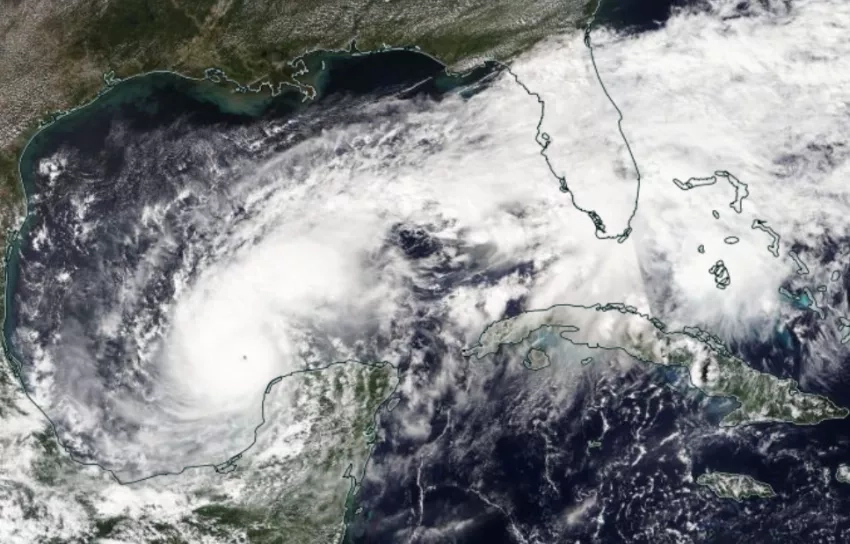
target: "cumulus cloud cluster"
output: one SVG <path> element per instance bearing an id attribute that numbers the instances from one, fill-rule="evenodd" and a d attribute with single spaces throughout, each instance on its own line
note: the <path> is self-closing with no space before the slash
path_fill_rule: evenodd
<path id="1" fill-rule="evenodd" d="M 286 121 L 232 134 L 244 156 L 225 161 L 216 156 L 217 137 L 200 132 L 207 170 L 173 194 L 168 192 L 138 211 L 137 239 L 155 238 L 140 261 L 116 263 L 127 307 L 140 308 L 149 287 L 159 281 L 156 259 L 190 240 L 208 253 L 179 259 L 165 280 L 172 288 L 156 314 L 94 314 L 97 327 L 80 332 L 79 324 L 61 318 L 58 334 L 45 339 L 27 329 L 16 338 L 39 371 L 28 384 L 68 440 L 88 441 L 87 455 L 132 478 L 193 464 L 221 462 L 247 442 L 258 419 L 265 386 L 272 378 L 325 362 L 350 358 L 381 359 L 413 368 L 401 391 L 421 409 L 422 420 L 405 422 L 406 432 L 427 435 L 433 399 L 452 387 L 461 347 L 472 342 L 488 323 L 513 309 L 544 307 L 557 303 L 625 302 L 676 324 L 699 324 L 727 338 L 772 330 L 785 303 L 776 290 L 796 270 L 786 257 L 791 240 L 817 246 L 824 232 L 844 234 L 847 106 L 850 100 L 846 9 L 827 3 L 802 2 L 789 12 L 725 19 L 723 3 L 707 13 L 681 13 L 659 31 L 633 37 L 596 30 L 593 37 L 600 76 L 623 113 L 623 128 L 642 173 L 639 207 L 627 242 L 597 241 L 591 224 L 560 189 L 535 140 L 541 104 L 507 73 L 471 98 L 449 97 L 440 101 L 387 99 L 359 103 L 298 143 L 273 153 L 251 155 L 268 137 L 288 133 Z M 597 209 L 611 232 L 624 230 L 637 193 L 635 171 L 617 129 L 617 115 L 601 90 L 581 35 L 569 34 L 542 44 L 514 62 L 512 71 L 547 104 L 541 128 L 552 140 L 545 153 L 582 208 Z M 120 394 L 96 370 L 99 352 L 87 351 L 91 334 L 112 338 L 129 332 L 138 339 Z M 79 240 L 96 245 L 111 226 L 86 214 L 84 198 L 69 232 L 35 231 L 38 248 Z M 725 169 L 750 186 L 741 214 L 728 207 L 735 190 L 724 182 L 683 192 L 671 180 L 706 176 Z M 451 351 L 438 363 L 410 350 L 418 334 L 438 335 Z M 764 233 L 750 228 L 754 218 L 767 220 L 783 237 L 781 258 L 769 254 Z M 44 175 L 59 179 L 74 168 L 73 160 L 58 156 L 44 159 Z M 731 285 L 719 291 L 708 269 L 721 257 L 730 269 Z M 47 273 L 72 293 L 78 279 L 73 268 Z M 181 213 L 198 213 L 187 230 L 172 230 L 170 220 Z M 132 379 L 145 375 L 145 388 L 133 389 Z M 741 240 L 733 246 L 722 242 L 732 234 Z"/>
<path id="2" fill-rule="evenodd" d="M 787 255 L 794 242 L 817 248 L 828 234 L 837 238 L 846 235 L 847 120 L 850 98 L 845 31 L 850 20 L 845 8 L 826 2 L 795 2 L 792 9 L 757 10 L 743 17 L 732 3 L 715 2 L 709 11 L 681 12 L 658 31 L 630 37 L 598 29 L 592 35 L 600 77 L 624 114 L 623 126 L 642 172 L 641 196 L 631 244 L 651 298 L 645 301 L 655 313 L 686 323 L 706 324 L 728 338 L 773 324 L 783 303 L 776 288 L 797 269 Z M 546 101 L 547 112 L 542 127 L 554 141 L 546 152 L 555 168 L 574 187 L 578 203 L 599 201 L 603 216 L 621 224 L 629 211 L 628 201 L 618 202 L 619 195 L 633 193 L 634 180 L 604 96 L 587 83 L 594 77 L 582 36 L 564 36 L 517 63 L 515 72 Z M 740 214 L 729 207 L 735 196 L 734 188 L 721 179 L 716 184 L 681 193 L 671 180 L 709 177 L 719 170 L 731 173 L 750 187 Z M 726 261 L 733 281 L 726 291 L 717 290 L 706 271 L 719 259 Z M 755 219 L 764 220 L 783 237 L 778 260 L 766 249 L 771 238 L 751 227 Z M 591 135 L 607 127 L 608 144 L 600 144 L 583 130 L 588 118 L 594 119 Z M 731 235 L 741 238 L 739 244 L 729 245 L 722 241 Z"/>
<path id="3" fill-rule="evenodd" d="M 630 238 L 622 244 L 592 240 L 592 222 L 574 210 L 558 209 L 558 218 L 569 226 L 554 236 L 553 254 L 537 251 L 534 280 L 510 287 L 533 309 L 560 303 L 626 302 L 676 327 L 698 325 L 728 341 L 769 340 L 792 319 L 808 313 L 821 324 L 801 373 L 803 388 L 815 385 L 825 392 L 844 355 L 837 318 L 847 312 L 845 284 L 848 190 L 845 181 L 849 172 L 847 124 L 850 89 L 846 29 L 850 27 L 850 9 L 835 2 L 768 3 L 745 10 L 736 2 L 713 2 L 708 10 L 678 12 L 660 31 L 626 36 L 600 28 L 593 32 L 594 52 L 601 79 L 623 114 L 623 128 L 641 171 L 640 201 Z M 621 231 L 629 217 L 636 176 L 617 131 L 617 115 L 597 84 L 583 36 L 575 33 L 544 43 L 512 65 L 512 72 L 546 104 L 540 131 L 546 135 L 545 155 L 551 164 L 550 181 L 557 188 L 556 176 L 563 177 L 580 207 L 596 209 L 613 232 Z M 416 416 L 417 425 L 391 427 L 423 442 L 416 454 L 389 455 L 373 465 L 373 482 L 386 482 L 414 473 L 421 494 L 453 484 L 427 477 L 433 459 L 435 475 L 445 460 L 445 448 L 457 448 L 459 434 L 470 442 L 464 447 L 478 455 L 490 451 L 499 431 L 453 429 L 450 447 L 433 436 L 445 419 L 429 386 L 448 388 L 446 379 L 413 381 L 407 393 L 434 417 Z M 406 528 L 397 537 L 435 541 L 463 532 L 464 520 L 449 516 L 443 525 L 425 527 L 424 499 L 409 512 L 395 511 L 393 520 Z M 488 379 L 473 380 L 458 370 L 462 391 L 450 395 L 457 410 L 493 402 Z M 511 513 L 511 498 L 490 505 L 508 520 L 518 541 L 534 541 L 540 526 L 521 526 Z M 792 292 L 807 288 L 825 312 L 823 318 L 790 302 L 779 290 L 783 285 Z M 527 407 L 514 407 L 506 419 L 519 427 L 537 425 L 543 416 Z M 718 290 L 710 270 L 719 259 L 727 265 L 732 283 Z M 737 211 L 735 186 L 717 172 L 727 172 L 747 185 L 748 194 Z M 684 191 L 672 181 L 712 177 L 716 182 Z M 768 247 L 772 241 L 765 231 L 752 228 L 759 220 L 779 234 L 778 256 Z M 810 273 L 802 276 L 789 251 L 801 251 Z M 468 492 L 479 496 L 490 483 L 483 475 Z M 462 289 L 461 305 L 474 308 L 475 293 Z M 572 376 L 580 356 L 565 362 L 564 374 Z M 566 197 L 550 193 L 553 207 Z M 558 382 L 558 394 L 571 387 Z M 517 367 L 523 354 L 513 354 Z"/>

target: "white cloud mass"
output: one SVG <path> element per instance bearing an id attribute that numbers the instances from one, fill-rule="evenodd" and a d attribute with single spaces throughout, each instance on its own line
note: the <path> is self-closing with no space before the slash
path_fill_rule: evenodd
<path id="1" fill-rule="evenodd" d="M 396 429 L 411 436 L 428 434 L 433 398 L 456 386 L 454 379 L 464 361 L 459 353 L 513 300 L 523 299 L 526 309 L 557 304 L 627 303 L 677 326 L 699 325 L 727 340 L 771 334 L 794 308 L 777 291 L 782 284 L 815 289 L 833 270 L 817 264 L 827 234 L 839 238 L 848 234 L 850 87 L 850 4 L 801 0 L 786 12 L 767 9 L 746 17 L 724 17 L 736 2 L 715 2 L 709 12 L 680 12 L 661 30 L 630 37 L 599 29 L 592 34 L 600 76 L 624 115 L 623 127 L 643 176 L 633 234 L 623 243 L 596 240 L 592 224 L 560 190 L 534 139 L 541 106 L 507 72 L 472 98 L 449 97 L 439 101 L 386 99 L 356 106 L 356 115 L 260 162 L 209 171 L 209 178 L 228 189 L 210 192 L 204 179 L 191 183 L 175 198 L 144 210 L 137 229 L 158 235 L 136 268 L 124 270 L 121 303 L 132 309 L 154 277 L 146 267 L 175 244 L 164 218 L 183 201 L 197 199 L 210 254 L 199 257 L 197 271 L 187 259 L 171 276 L 175 299 L 163 303 L 161 323 L 142 313 L 125 323 L 121 306 L 96 317 L 103 338 L 132 334 L 138 351 L 126 376 L 147 375 L 146 389 L 111 392 L 97 374 L 92 353 L 73 322 L 65 322 L 56 338 L 38 338 L 33 331 L 17 330 L 18 342 L 28 345 L 40 375 L 30 383 L 34 397 L 50 415 L 61 414 L 63 438 L 76 445 L 83 435 L 95 446 L 85 453 L 129 479 L 200 463 L 220 463 L 250 443 L 266 384 L 275 377 L 319 364 L 352 358 L 411 363 L 400 390 L 423 419 L 400 422 Z M 547 104 L 542 128 L 553 140 L 546 152 L 556 173 L 565 177 L 580 206 L 598 210 L 612 232 L 624 229 L 636 191 L 633 168 L 616 128 L 617 116 L 600 89 L 579 32 L 546 40 L 512 62 L 512 71 Z M 440 323 L 436 331 L 451 351 L 426 380 L 423 360 L 407 361 L 417 325 L 430 317 Z M 671 180 L 710 176 L 719 169 L 730 172 L 750 187 L 740 215 L 730 208 L 735 189 L 724 181 L 682 192 Z M 399 228 L 422 229 L 442 250 L 419 260 L 407 259 L 395 241 Z M 769 253 L 766 233 L 750 228 L 754 219 L 765 219 L 782 237 L 779 259 Z M 792 243 L 804 244 L 811 274 L 800 279 L 788 254 Z M 81 244 L 98 226 L 81 201 L 75 235 Z M 46 158 L 41 168 L 52 180 L 73 165 L 66 156 Z M 708 269 L 720 258 L 729 267 L 731 286 L 720 291 Z M 45 229 L 33 235 L 41 246 L 64 242 Z M 0 523 L 4 543 L 29 538 Z M 838 349 L 838 332 L 823 341 L 822 354 Z M 265 135 L 287 130 L 285 120 L 262 127 Z M 844 300 L 830 307 L 828 321 L 847 311 Z M 478 393 L 457 391 L 457 403 L 472 402 Z M 63 270 L 56 281 L 74 283 L 74 270 Z M 239 144 L 245 150 L 262 143 L 263 136 Z M 722 242 L 728 235 L 741 238 L 735 246 Z M 246 210 L 244 216 L 233 215 L 234 202 Z M 121 420 L 120 432 L 103 422 Z"/>

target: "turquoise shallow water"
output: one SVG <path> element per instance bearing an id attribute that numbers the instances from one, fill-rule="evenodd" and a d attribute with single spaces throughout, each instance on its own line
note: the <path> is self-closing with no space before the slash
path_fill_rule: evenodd
<path id="1" fill-rule="evenodd" d="M 301 77 L 313 88 L 280 85 L 273 95 L 266 86 L 258 91 L 239 89 L 237 84 L 220 78 L 194 79 L 170 72 L 154 72 L 119 81 L 90 103 L 65 114 L 36 133 L 26 147 L 20 160 L 21 177 L 28 205 L 28 215 L 16 237 L 10 242 L 6 256 L 6 293 L 7 309 L 4 324 L 4 340 L 12 355 L 19 359 L 14 349 L 13 334 L 17 325 L 16 296 L 18 288 L 21 249 L 31 243 L 31 201 L 39 192 L 37 172 L 39 161 L 55 152 L 69 142 L 84 152 L 97 153 L 103 148 L 108 132 L 110 119 L 124 115 L 132 117 L 132 127 L 141 132 L 183 116 L 198 126 L 221 124 L 230 126 L 255 123 L 265 119 L 287 118 L 307 108 L 321 108 L 324 102 L 339 100 L 349 95 L 380 95 L 397 94 L 403 97 L 425 94 L 433 98 L 455 91 L 471 94 L 477 91 L 476 84 L 502 68 L 497 63 L 489 63 L 462 74 L 448 73 L 445 66 L 430 56 L 411 50 L 389 50 L 380 52 L 314 52 L 301 59 L 308 72 Z M 312 100 L 305 96 L 314 91 Z"/>
<path id="2" fill-rule="evenodd" d="M 418 52 L 398 50 L 374 53 L 316 53 L 304 62 L 313 71 L 303 76 L 315 89 L 283 85 L 278 93 L 246 91 L 227 79 L 197 80 L 164 71 L 118 81 L 89 104 L 65 114 L 38 132 L 25 149 L 20 165 L 27 201 L 27 218 L 7 251 L 7 309 L 3 339 L 27 392 L 43 394 L 44 374 L 34 363 L 41 362 L 55 387 L 39 402 L 61 440 L 78 460 L 99 465 L 121 474 L 125 482 L 228 458 L 231 438 L 243 448 L 261 408 L 234 413 L 230 420 L 194 426 L 192 431 L 172 430 L 181 424 L 168 413 L 161 358 L 144 359 L 144 348 L 159 349 L 160 332 L 170 330 L 169 307 L 178 295 L 175 278 L 196 278 L 216 249 L 214 239 L 226 240 L 253 211 L 247 202 L 232 198 L 239 183 L 254 189 L 265 181 L 256 166 L 341 124 L 374 121 L 373 103 L 387 101 L 385 119 L 391 124 L 402 100 L 419 109 L 436 104 L 447 94 L 473 93 L 498 66 L 492 64 L 467 74 L 448 74 L 443 64 Z M 217 433 L 215 455 L 199 451 L 193 443 L 203 433 Z M 162 447 L 150 448 L 137 437 L 143 427 L 159 434 L 151 443 L 177 443 L 167 454 Z M 85 426 L 66 408 L 69 404 L 87 413 Z M 137 448 L 145 462 L 127 461 L 126 450 Z M 145 219 L 148 210 L 167 210 L 151 223 Z M 113 398 L 133 407 L 121 414 Z M 111 449 L 111 436 L 124 441 L 121 448 Z M 255 390 L 261 396 L 265 382 Z M 334 160 L 330 154 L 318 162 Z"/>

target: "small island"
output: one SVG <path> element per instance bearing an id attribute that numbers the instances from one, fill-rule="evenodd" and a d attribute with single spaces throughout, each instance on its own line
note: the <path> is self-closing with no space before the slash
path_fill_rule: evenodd
<path id="1" fill-rule="evenodd" d="M 540 370 L 549 366 L 550 362 L 549 356 L 543 350 L 536 348 L 531 348 L 528 352 L 524 364 L 525 367 L 531 370 Z"/>
<path id="2" fill-rule="evenodd" d="M 835 479 L 841 483 L 850 484 L 850 464 L 840 464 L 836 470 L 835 475 Z"/>

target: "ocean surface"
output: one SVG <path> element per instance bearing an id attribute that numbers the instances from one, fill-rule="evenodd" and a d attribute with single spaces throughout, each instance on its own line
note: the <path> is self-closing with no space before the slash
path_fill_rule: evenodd
<path id="1" fill-rule="evenodd" d="M 838 463 L 850 462 L 850 421 L 832 421 L 809 427 L 771 423 L 721 430 L 717 422 L 735 406 L 730 400 L 708 399 L 687 386 L 678 372 L 646 366 L 621 373 L 602 358 L 588 366 L 553 364 L 532 373 L 508 350 L 491 365 L 471 366 L 465 378 L 488 395 L 478 403 L 459 405 L 452 391 L 444 394 L 428 435 L 413 439 L 395 431 L 418 416 L 415 405 L 403 401 L 385 418 L 366 478 L 349 516 L 348 541 L 395 543 L 412 536 L 438 542 L 522 542 L 521 534 L 532 535 L 531 541 L 674 542 L 676 530 L 700 535 L 703 542 L 730 542 L 757 535 L 751 542 L 791 542 L 804 531 L 815 541 L 837 541 L 850 530 L 850 487 L 833 479 Z M 304 60 L 317 98 L 305 101 L 302 89 L 284 87 L 279 94 L 235 92 L 232 84 L 190 79 L 171 73 L 155 73 L 120 81 L 91 104 L 68 113 L 34 135 L 20 162 L 29 214 L 7 255 L 5 342 L 18 363 L 27 391 L 34 391 L 40 376 L 32 361 L 58 335 L 75 329 L 82 338 L 98 338 L 95 321 L 120 298 L 121 271 L 143 269 L 143 253 L 157 242 L 153 237 L 134 237 L 135 213 L 141 205 L 180 194 L 185 176 L 198 178 L 182 145 L 196 132 L 238 133 L 313 111 L 345 116 L 347 101 L 390 97 L 438 99 L 451 92 L 488 92 L 482 83 L 499 70 L 495 64 L 465 75 L 448 75 L 440 62 L 414 51 L 391 51 L 371 54 L 317 53 Z M 156 307 L 176 296 L 173 287 L 156 280 L 189 263 L 188 272 L 203 266 L 205 255 L 192 252 L 213 245 L 199 222 L 186 225 L 176 216 L 195 207 L 190 201 L 168 221 L 179 230 L 174 251 L 157 262 L 124 319 L 150 311 L 150 324 L 164 322 Z M 135 346 L 122 343 L 125 333 L 91 346 L 58 345 L 62 350 L 81 349 L 101 386 L 79 393 L 109 413 L 103 391 L 144 396 L 155 394 L 158 371 L 128 375 L 123 361 L 133 359 Z M 731 347 L 758 370 L 796 379 L 821 325 L 811 312 L 802 311 L 773 338 Z M 707 470 L 745 473 L 772 485 L 777 498 L 739 502 L 719 499 L 692 481 Z M 220 140 L 209 161 L 224 169 L 285 149 L 321 133 L 324 125 L 305 123 L 293 140 L 268 136 L 263 149 L 247 150 Z M 669 12 L 670 4 L 653 4 L 631 14 L 637 3 L 601 12 L 613 27 L 655 29 Z M 410 346 L 430 368 L 439 368 L 449 348 L 440 335 L 441 323 L 423 318 Z M 110 464 L 63 416 L 63 405 L 42 405 L 76 457 Z M 163 151 L 150 170 L 128 168 L 137 140 L 153 133 L 167 134 L 165 139 L 138 144 Z M 398 236 L 409 260 L 422 259 L 437 251 L 436 243 L 407 229 Z M 61 154 L 77 165 L 73 179 L 52 176 L 41 161 Z M 568 371 L 576 377 L 577 393 L 564 403 L 547 388 Z M 850 378 L 830 387 L 831 400 L 850 407 Z M 90 379 L 69 367 L 53 372 L 59 386 Z M 464 271 L 435 269 L 435 282 L 447 291 Z M 132 438 L 138 422 L 113 419 L 101 423 Z M 85 224 L 68 229 L 88 195 Z M 504 314 L 522 311 L 521 301 L 511 301 Z M 228 198 L 226 187 L 214 186 L 209 192 Z M 509 271 L 532 278 L 533 267 Z M 70 284 L 58 279 L 68 270 L 75 272 Z M 233 217 L 246 212 L 233 205 Z M 98 237 L 86 238 L 89 226 Z M 335 119 L 315 115 L 326 124 Z"/>

